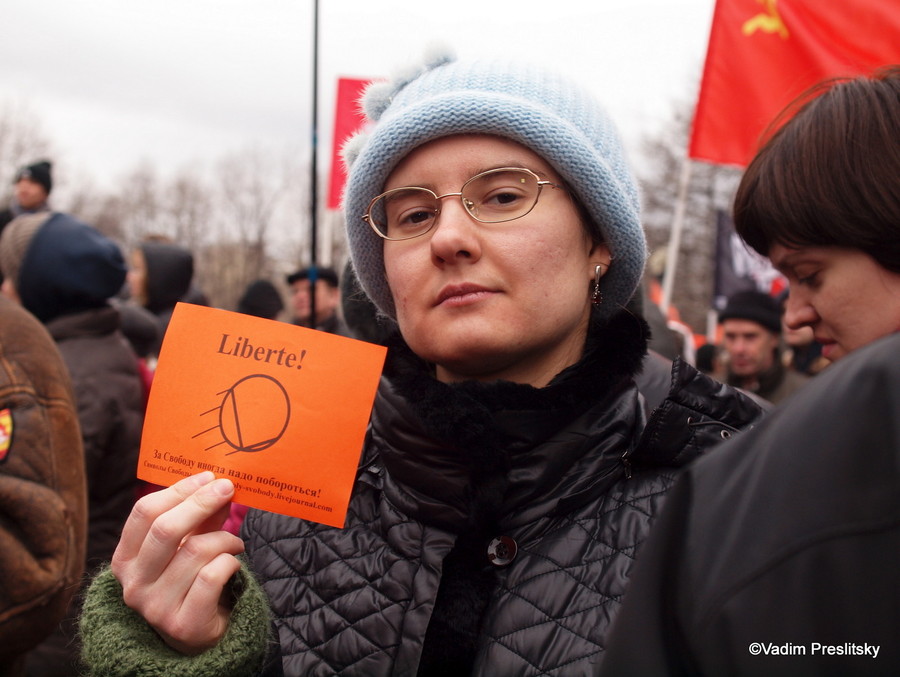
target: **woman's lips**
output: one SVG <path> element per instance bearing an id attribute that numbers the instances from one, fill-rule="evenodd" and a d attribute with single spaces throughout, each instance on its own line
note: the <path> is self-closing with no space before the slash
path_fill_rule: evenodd
<path id="1" fill-rule="evenodd" d="M 438 295 L 434 305 L 456 306 L 463 305 L 477 301 L 487 295 L 494 293 L 487 288 L 478 285 L 467 284 L 463 285 L 452 285 L 444 288 Z"/>
<path id="2" fill-rule="evenodd" d="M 836 342 L 824 340 L 820 340 L 816 339 L 821 345 L 821 353 L 824 358 L 831 360 L 833 360 L 835 356 L 834 354 L 837 350 L 837 346 Z"/>

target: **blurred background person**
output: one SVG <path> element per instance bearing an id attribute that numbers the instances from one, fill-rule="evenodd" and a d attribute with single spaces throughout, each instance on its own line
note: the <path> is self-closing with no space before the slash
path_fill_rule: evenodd
<path id="1" fill-rule="evenodd" d="M 379 314 L 377 308 L 361 287 L 352 265 L 352 261 L 348 260 L 343 268 L 340 285 L 341 303 L 341 313 L 347 329 L 347 336 L 376 344 L 387 345 L 392 331 L 392 322 L 387 318 Z"/>
<path id="2" fill-rule="evenodd" d="M 24 655 L 53 631 L 66 614 L 67 608 L 81 581 L 84 563 L 87 516 L 87 505 L 82 442 L 69 375 L 58 350 L 45 328 L 29 313 L 6 297 L 0 294 L 0 676 L 17 677 L 24 674 Z"/>
<path id="3" fill-rule="evenodd" d="M 3 293 L 17 301 L 45 325 L 63 357 L 73 384 L 84 451 L 89 509 L 86 567 L 88 572 L 112 556 L 122 528 L 136 498 L 136 470 L 144 408 L 142 386 L 135 354 L 120 330 L 120 314 L 108 301 L 122 288 L 127 270 L 118 246 L 90 226 L 61 213 L 45 212 L 17 217 L 9 224 L 0 238 L 0 269 L 4 271 Z M 77 674 L 74 626 L 76 616 L 73 610 L 57 631 L 28 656 L 28 673 L 45 676 Z"/>
<path id="4" fill-rule="evenodd" d="M 806 383 L 807 377 L 784 367 L 781 358 L 781 310 L 776 300 L 763 292 L 749 290 L 739 292 L 731 296 L 719 317 L 722 330 L 722 342 L 726 371 L 726 382 L 763 398 L 773 404 L 778 404 Z"/>
<path id="5" fill-rule="evenodd" d="M 153 241 L 145 241 L 132 251 L 130 259 L 131 265 L 128 272 L 128 281 L 132 299 L 155 315 L 158 325 L 157 340 L 149 352 L 151 359 L 151 369 L 155 364 L 164 336 L 176 304 L 184 299 L 191 290 L 194 273 L 194 255 L 185 247 L 171 242 Z"/>
<path id="6" fill-rule="evenodd" d="M 7 224 L 14 218 L 19 215 L 49 210 L 48 199 L 53 186 L 52 177 L 52 164 L 48 161 L 42 160 L 20 168 L 16 173 L 13 180 L 14 190 L 13 196 L 7 209 L 0 211 L 0 235 Z M 0 284 L 4 276 L 0 271 Z"/>
<path id="7" fill-rule="evenodd" d="M 725 376 L 722 372 L 721 365 L 720 351 L 718 346 L 712 342 L 708 342 L 696 348 L 696 368 L 703 373 L 712 377 L 718 380 L 722 380 Z"/>
<path id="8" fill-rule="evenodd" d="M 160 325 L 155 315 L 145 308 L 127 298 L 121 298 L 122 291 L 119 296 L 110 300 L 119 312 L 121 321 L 121 330 L 137 356 L 139 372 L 143 383 L 145 406 L 149 397 L 149 393 L 153 378 L 156 358 L 155 352 L 161 342 Z M 127 295 L 127 285 L 123 289 Z"/>
<path id="9" fill-rule="evenodd" d="M 264 279 L 258 279 L 248 284 L 238 302 L 237 312 L 267 319 L 277 320 L 284 309 L 284 302 L 279 291 L 271 281 Z"/>
<path id="10" fill-rule="evenodd" d="M 313 327 L 319 330 L 342 335 L 348 333 L 338 311 L 341 301 L 339 277 L 336 271 L 329 267 L 317 267 L 315 286 L 315 323 L 310 320 L 312 287 L 310 268 L 303 268 L 287 276 L 286 280 L 290 288 L 293 323 L 305 327 Z"/>
<path id="11" fill-rule="evenodd" d="M 53 187 L 52 176 L 52 164 L 46 160 L 41 160 L 29 165 L 21 167 L 16 173 L 13 180 L 14 188 L 14 193 L 9 207 L 0 213 L 0 234 L 6 225 L 15 217 L 24 214 L 49 210 L 48 199 Z"/>

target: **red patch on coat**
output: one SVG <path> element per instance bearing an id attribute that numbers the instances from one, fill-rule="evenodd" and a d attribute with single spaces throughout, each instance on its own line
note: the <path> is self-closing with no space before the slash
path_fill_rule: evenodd
<path id="1" fill-rule="evenodd" d="M 11 445 L 13 429 L 11 410 L 7 408 L 0 410 L 0 462 L 4 461 Z"/>

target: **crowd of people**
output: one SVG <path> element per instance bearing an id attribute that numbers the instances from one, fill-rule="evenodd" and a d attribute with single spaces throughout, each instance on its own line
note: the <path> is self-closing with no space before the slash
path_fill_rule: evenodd
<path id="1" fill-rule="evenodd" d="M 384 344 L 388 351 L 343 529 L 235 505 L 233 482 L 205 471 L 166 488 L 140 484 L 135 475 L 144 415 L 158 355 L 176 302 L 209 303 L 195 282 L 193 253 L 168 238 L 148 238 L 128 253 L 87 223 L 51 208 L 52 164 L 42 159 L 17 171 L 11 205 L 0 218 L 0 478 L 0 674 L 19 675 L 699 675 L 896 674 L 900 669 L 900 428 L 900 236 L 900 67 L 820 84 L 781 120 L 742 176 L 732 211 L 739 236 L 783 274 L 789 288 L 780 296 L 752 288 L 732 295 L 719 315 L 718 339 L 679 358 L 646 289 L 647 252 L 637 187 L 614 126 L 597 100 L 560 74 L 505 60 L 462 61 L 441 54 L 392 80 L 371 84 L 361 103 L 370 123 L 343 150 L 349 175 L 343 205 L 350 259 L 342 269 L 314 266 L 248 284 L 234 311 Z"/>

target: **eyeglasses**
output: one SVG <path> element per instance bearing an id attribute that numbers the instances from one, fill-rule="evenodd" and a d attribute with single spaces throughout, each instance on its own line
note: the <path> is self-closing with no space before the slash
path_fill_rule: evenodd
<path id="1" fill-rule="evenodd" d="M 467 213 L 475 220 L 484 223 L 499 223 L 518 219 L 530 213 L 537 203 L 544 185 L 559 189 L 563 187 L 542 179 L 530 169 L 507 167 L 494 169 L 475 175 L 466 181 L 459 192 L 438 195 L 429 189 L 418 187 L 400 187 L 385 192 L 372 199 L 363 218 L 378 235 L 387 240 L 406 240 L 426 234 L 433 228 L 441 211 L 441 200 L 448 197 L 459 197 Z"/>

